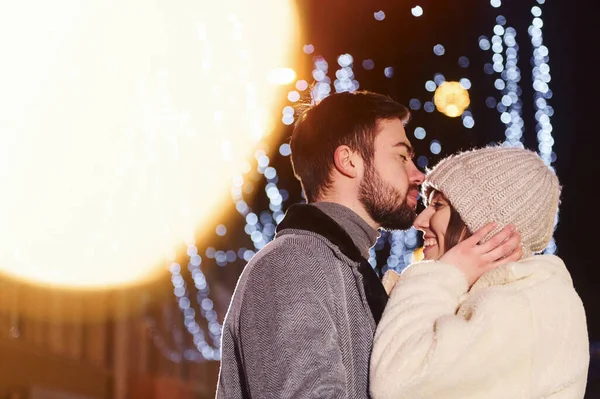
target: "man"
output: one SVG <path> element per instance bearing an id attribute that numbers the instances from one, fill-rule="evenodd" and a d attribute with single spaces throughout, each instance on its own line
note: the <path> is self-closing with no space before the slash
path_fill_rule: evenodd
<path id="1" fill-rule="evenodd" d="M 369 250 L 379 236 L 377 229 L 409 229 L 416 216 L 418 189 L 424 178 L 413 162 L 414 151 L 404 129 L 410 115 L 406 108 L 383 95 L 362 91 L 331 95 L 307 110 L 299 117 L 291 138 L 292 162 L 295 174 L 301 182 L 308 204 L 291 206 L 279 226 L 276 238 L 249 262 L 239 280 L 223 326 L 221 367 L 216 398 L 368 398 L 369 361 L 375 329 L 387 301 L 387 295 L 380 280 L 367 261 Z M 459 245 L 447 254 L 446 261 L 482 267 L 490 262 L 472 247 Z M 517 247 L 518 237 L 506 238 L 511 234 L 504 230 L 492 239 L 508 254 Z M 487 235 L 488 229 L 477 234 Z"/>

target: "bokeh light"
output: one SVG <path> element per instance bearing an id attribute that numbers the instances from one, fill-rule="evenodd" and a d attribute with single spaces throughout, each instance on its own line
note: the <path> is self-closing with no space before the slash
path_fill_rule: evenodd
<path id="1" fill-rule="evenodd" d="M 425 156 L 422 155 L 417 158 L 417 164 L 421 169 L 425 169 L 428 165 L 429 159 Z"/>
<path id="2" fill-rule="evenodd" d="M 424 128 L 420 127 L 416 127 L 414 131 L 414 137 L 420 140 L 424 139 L 426 136 L 426 132 Z"/>
<path id="3" fill-rule="evenodd" d="M 3 50 L 3 61 L 0 67 L 0 105 L 3 115 L 0 121 L 0 182 L 4 194 L 0 200 L 0 267 L 4 274 L 42 284 L 95 288 L 130 284 L 154 277 L 164 269 L 166 255 L 194 237 L 198 228 L 221 205 L 235 175 L 266 133 L 271 132 L 276 87 L 266 82 L 267 73 L 289 63 L 290 46 L 296 38 L 296 19 L 291 1 L 268 0 L 258 15 L 254 5 L 243 1 L 201 2 L 176 5 L 168 1 L 123 3 L 109 0 L 82 3 L 71 0 L 53 2 L 15 3 L 0 15 L 0 46 Z"/>
<path id="4" fill-rule="evenodd" d="M 435 55 L 440 56 L 445 54 L 445 50 L 444 46 L 440 44 L 436 44 L 433 49 Z"/>
<path id="5" fill-rule="evenodd" d="M 470 104 L 470 100 L 468 92 L 459 82 L 449 81 L 445 81 L 437 88 L 434 97 L 434 103 L 438 111 L 450 117 L 459 117 Z"/>
<path id="6" fill-rule="evenodd" d="M 371 59 L 364 59 L 362 63 L 363 68 L 367 70 L 371 70 L 373 69 L 375 65 L 373 60 Z"/>
<path id="7" fill-rule="evenodd" d="M 440 153 L 442 149 L 441 143 L 437 140 L 432 140 L 432 141 L 430 144 L 430 151 L 434 154 L 440 154 Z"/>
<path id="8" fill-rule="evenodd" d="M 421 107 L 421 103 L 419 99 L 414 98 L 409 101 L 409 107 L 413 110 L 419 110 Z"/>
<path id="9" fill-rule="evenodd" d="M 418 6 L 414 6 L 416 7 L 411 8 L 411 12 L 413 16 L 418 17 L 422 16 L 423 15 L 423 11 L 422 7 Z"/>

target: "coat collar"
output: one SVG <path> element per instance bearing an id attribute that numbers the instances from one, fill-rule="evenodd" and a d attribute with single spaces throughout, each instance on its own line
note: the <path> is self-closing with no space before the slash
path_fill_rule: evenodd
<path id="1" fill-rule="evenodd" d="M 299 204 L 294 204 L 289 207 L 284 218 L 277 227 L 277 234 L 286 229 L 296 229 L 310 231 L 324 237 L 333 244 L 338 247 L 340 251 L 354 262 L 359 262 L 364 259 L 359 249 L 345 230 L 329 216 L 315 206 Z"/>
<path id="2" fill-rule="evenodd" d="M 380 320 L 388 298 L 385 290 L 378 276 L 369 263 L 361 254 L 360 249 L 356 247 L 353 241 L 346 231 L 336 222 L 321 210 L 311 205 L 296 204 L 289 207 L 284 218 L 279 224 L 276 231 L 278 235 L 283 231 L 287 229 L 295 229 L 309 231 L 322 236 L 338 248 L 346 256 L 351 260 L 359 264 L 358 269 L 363 278 L 362 280 L 366 299 L 374 319 L 377 324 Z"/>

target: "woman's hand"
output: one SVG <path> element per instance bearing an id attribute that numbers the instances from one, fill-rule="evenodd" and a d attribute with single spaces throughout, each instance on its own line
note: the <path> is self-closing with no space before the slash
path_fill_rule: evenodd
<path id="1" fill-rule="evenodd" d="M 499 266 L 511 262 L 517 261 L 522 257 L 521 239 L 520 235 L 512 225 L 507 226 L 493 236 L 490 240 L 482 244 L 478 243 L 497 227 L 495 223 L 489 223 L 475 232 L 472 236 L 461 242 L 451 249 L 440 258 L 440 261 L 450 264 L 462 271 L 466 277 L 470 287 L 486 272 Z"/>

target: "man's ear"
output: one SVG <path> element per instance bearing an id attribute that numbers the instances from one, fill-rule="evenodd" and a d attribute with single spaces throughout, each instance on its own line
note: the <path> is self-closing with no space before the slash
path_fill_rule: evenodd
<path id="1" fill-rule="evenodd" d="M 334 162 L 335 166 L 339 173 L 350 178 L 354 178 L 358 176 L 358 163 L 360 159 L 360 155 L 351 150 L 348 146 L 342 145 L 337 147 L 334 153 Z"/>

